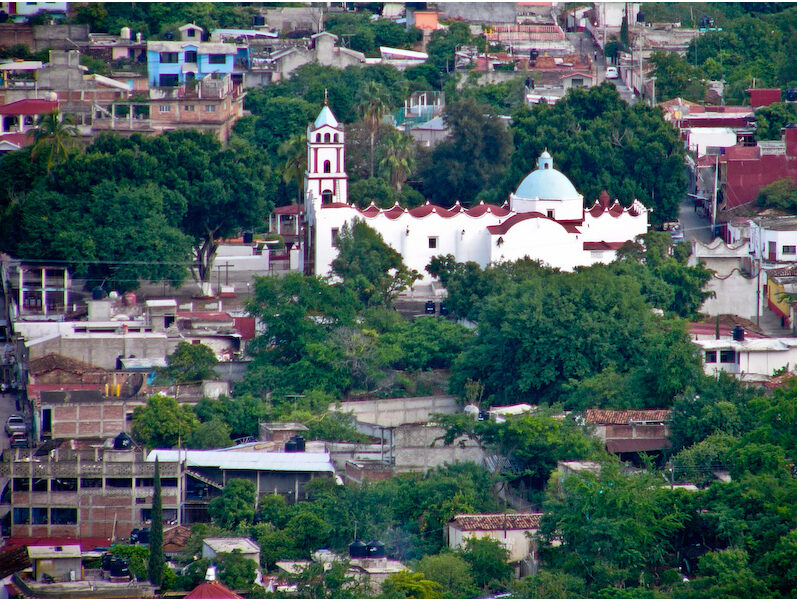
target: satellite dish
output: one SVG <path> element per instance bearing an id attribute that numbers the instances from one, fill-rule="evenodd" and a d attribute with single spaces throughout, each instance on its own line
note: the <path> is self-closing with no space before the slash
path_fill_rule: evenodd
<path id="1" fill-rule="evenodd" d="M 144 378 L 141 373 L 135 373 L 129 377 L 122 387 L 121 395 L 126 398 L 130 398 L 136 395 L 140 391 L 143 386 Z"/>

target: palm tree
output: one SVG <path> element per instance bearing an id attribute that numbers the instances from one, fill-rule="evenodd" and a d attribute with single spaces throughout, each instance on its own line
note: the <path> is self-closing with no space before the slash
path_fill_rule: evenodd
<path id="1" fill-rule="evenodd" d="M 304 174 L 307 167 L 307 157 L 306 134 L 302 133 L 291 136 L 280 145 L 278 149 L 278 155 L 285 159 L 283 170 L 283 181 L 287 184 L 295 180 L 297 187 L 298 197 L 301 201 Z"/>
<path id="2" fill-rule="evenodd" d="M 370 81 L 363 91 L 364 100 L 358 105 L 358 110 L 370 133 L 370 177 L 374 177 L 374 169 L 375 161 L 374 157 L 375 141 L 375 137 L 381 123 L 382 119 L 389 111 L 390 107 L 388 98 L 389 94 L 385 86 L 374 81 Z"/>
<path id="3" fill-rule="evenodd" d="M 410 135 L 398 132 L 394 132 L 384 142 L 382 146 L 384 154 L 379 164 L 381 171 L 386 172 L 391 185 L 400 193 L 402 186 L 413 169 L 415 165 L 414 154 L 414 142 Z"/>
<path id="4" fill-rule="evenodd" d="M 42 115 L 38 120 L 34 129 L 28 133 L 34 137 L 34 144 L 31 156 L 35 159 L 45 151 L 47 155 L 47 170 L 48 174 L 56 164 L 64 160 L 68 157 L 71 148 L 75 142 L 74 137 L 78 135 L 78 131 L 70 115 L 62 116 L 57 109 L 50 113 Z"/>

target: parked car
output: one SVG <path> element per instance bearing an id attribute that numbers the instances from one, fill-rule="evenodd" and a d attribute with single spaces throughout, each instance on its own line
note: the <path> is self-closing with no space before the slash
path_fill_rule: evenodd
<path id="1" fill-rule="evenodd" d="M 26 433 L 27 428 L 24 419 L 21 415 L 13 414 L 7 420 L 5 427 L 6 432 L 9 436 L 16 432 Z"/>
<path id="2" fill-rule="evenodd" d="M 433 301 L 427 301 L 425 305 L 425 313 L 428 314 L 435 314 L 436 310 L 435 302 Z"/>
<path id="3" fill-rule="evenodd" d="M 606 68 L 605 78 L 610 79 L 616 79 L 619 77 L 619 73 L 617 67 L 611 66 L 610 66 Z"/>
<path id="4" fill-rule="evenodd" d="M 15 432 L 10 435 L 10 448 L 28 448 L 28 441 L 26 433 L 22 432 Z"/>

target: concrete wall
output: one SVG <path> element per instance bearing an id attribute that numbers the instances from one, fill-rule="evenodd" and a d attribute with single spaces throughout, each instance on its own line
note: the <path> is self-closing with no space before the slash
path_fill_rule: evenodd
<path id="1" fill-rule="evenodd" d="M 509 552 L 509 562 L 516 562 L 522 560 L 528 556 L 533 555 L 536 549 L 536 543 L 526 534 L 537 531 L 515 530 L 463 531 L 458 528 L 453 526 L 448 527 L 449 548 L 458 549 L 463 547 L 468 538 L 492 538 L 502 543 Z"/>
<path id="2" fill-rule="evenodd" d="M 93 333 L 84 335 L 60 336 L 54 338 L 38 340 L 28 344 L 30 359 L 38 358 L 50 353 L 60 354 L 98 367 L 111 370 L 115 369 L 117 356 L 121 354 L 127 356 L 134 355 L 139 358 L 165 358 L 169 351 L 168 341 L 165 334 L 150 333 L 129 333 L 125 335 Z"/>
<path id="3" fill-rule="evenodd" d="M 343 402 L 338 406 L 333 406 L 329 409 L 351 413 L 358 421 L 383 427 L 397 427 L 404 424 L 426 422 L 430 421 L 432 413 L 440 413 L 451 414 L 459 411 L 456 399 L 452 396 L 425 396 L 427 397 L 403 398 Z"/>
<path id="4" fill-rule="evenodd" d="M 449 464 L 469 462 L 479 464 L 483 463 L 484 453 L 474 440 L 463 437 L 457 439 L 449 446 L 444 445 L 442 439 L 445 433 L 443 428 L 426 425 L 411 424 L 398 427 L 394 433 L 394 455 L 396 471 L 425 471 Z"/>
<path id="5" fill-rule="evenodd" d="M 56 25 L 42 25 L 33 27 L 34 48 L 36 52 L 47 49 L 64 50 L 74 50 L 76 43 L 82 42 L 88 45 L 89 37 L 89 26 L 84 24 L 66 25 L 68 24 L 60 24 Z"/>
<path id="6" fill-rule="evenodd" d="M 713 292 L 716 296 L 706 299 L 700 311 L 711 316 L 726 314 L 732 314 L 755 321 L 758 310 L 762 309 L 766 298 L 757 299 L 757 294 L 759 283 L 758 277 L 747 277 L 736 268 L 732 273 L 724 278 L 713 276 L 706 285 L 704 290 Z M 756 305 L 760 302 L 761 306 Z"/>

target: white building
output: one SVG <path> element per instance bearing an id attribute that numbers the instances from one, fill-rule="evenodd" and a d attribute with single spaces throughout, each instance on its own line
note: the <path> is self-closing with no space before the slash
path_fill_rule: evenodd
<path id="1" fill-rule="evenodd" d="M 750 244 L 750 251 L 755 261 L 776 262 L 797 262 L 797 216 L 778 216 L 776 217 L 762 217 L 751 219 L 749 224 Z"/>
<path id="2" fill-rule="evenodd" d="M 359 218 L 380 233 L 385 242 L 401 254 L 406 266 L 423 274 L 432 257 L 453 254 L 458 261 L 474 261 L 482 266 L 528 257 L 564 270 L 571 270 L 578 266 L 612 262 L 620 245 L 648 231 L 648 209 L 636 200 L 627 208 L 616 202 L 597 203 L 585 210 L 584 200 L 567 177 L 553 167 L 553 159 L 547 151 L 539 157 L 536 169 L 527 176 L 503 206 L 482 203 L 466 209 L 457 202 L 450 208 L 429 204 L 409 210 L 396 205 L 386 210 L 372 205 L 362 211 L 348 201 L 348 178 L 344 168 L 344 130 L 326 104 L 307 132 L 308 146 L 304 214 L 305 227 L 304 272 L 326 276 L 337 253 L 334 243 L 341 228 Z"/>
<path id="3" fill-rule="evenodd" d="M 797 339 L 790 337 L 780 338 L 756 338 L 737 340 L 725 338 L 697 340 L 693 342 L 701 349 L 703 354 L 704 372 L 710 376 L 724 371 L 744 381 L 765 381 L 772 377 L 775 371 L 782 369 L 793 371 L 797 365 Z"/>

